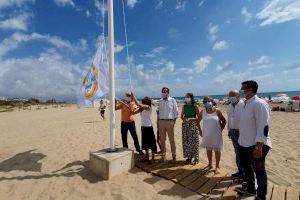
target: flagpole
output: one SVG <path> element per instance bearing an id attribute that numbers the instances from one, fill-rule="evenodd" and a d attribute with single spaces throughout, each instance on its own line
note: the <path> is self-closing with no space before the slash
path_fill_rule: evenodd
<path id="1" fill-rule="evenodd" d="M 115 89 L 114 70 L 114 27 L 113 8 L 113 0 L 108 0 L 108 35 L 109 55 L 109 62 L 110 82 L 110 151 L 116 151 L 115 144 Z"/>

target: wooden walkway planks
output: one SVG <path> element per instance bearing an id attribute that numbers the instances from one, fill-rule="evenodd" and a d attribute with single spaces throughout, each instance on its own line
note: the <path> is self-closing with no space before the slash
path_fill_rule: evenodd
<path id="1" fill-rule="evenodd" d="M 299 196 L 299 191 L 298 191 L 295 189 L 291 188 L 287 188 L 286 195 L 286 200 L 298 200 L 300 199 Z"/>
<path id="2" fill-rule="evenodd" d="M 190 165 L 185 165 L 184 161 L 185 160 L 181 159 L 175 162 L 167 161 L 162 163 L 156 162 L 152 164 L 145 162 L 140 162 L 137 155 L 135 158 L 135 166 L 145 171 L 154 175 L 162 177 L 173 182 L 191 190 L 199 194 L 199 198 L 219 199 L 231 200 L 242 199 L 249 200 L 255 197 L 239 197 L 234 190 L 237 186 L 241 187 L 240 183 L 232 179 L 228 173 L 222 169 L 220 174 L 215 174 L 212 170 L 206 169 L 204 164 Z M 299 190 L 294 189 L 289 187 L 285 187 L 272 184 L 273 183 L 268 183 L 268 192 L 266 198 L 268 200 L 300 200 L 299 195 Z"/>
<path id="3" fill-rule="evenodd" d="M 274 200 L 284 200 L 285 198 L 285 194 L 286 188 L 282 186 L 280 186 L 274 185 L 273 191 L 271 199 Z"/>

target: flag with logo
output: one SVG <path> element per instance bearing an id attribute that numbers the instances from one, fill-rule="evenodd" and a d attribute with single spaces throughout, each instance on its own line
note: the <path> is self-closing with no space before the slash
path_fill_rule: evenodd
<path id="1" fill-rule="evenodd" d="M 104 58 L 106 58 L 105 52 L 105 40 L 103 36 L 100 41 L 100 44 L 93 59 L 92 63 L 87 73 L 82 82 L 80 90 L 77 95 L 77 103 L 78 107 L 85 107 L 83 106 L 91 105 L 93 101 L 102 97 L 108 93 L 109 91 L 109 82 L 108 67 L 107 62 L 104 62 Z"/>

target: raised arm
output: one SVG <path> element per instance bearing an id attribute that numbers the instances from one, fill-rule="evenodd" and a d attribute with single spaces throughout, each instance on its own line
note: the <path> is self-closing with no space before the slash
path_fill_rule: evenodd
<path id="1" fill-rule="evenodd" d="M 115 110 L 120 110 L 122 108 L 123 104 L 121 103 L 118 102 L 120 101 L 115 100 Z"/>
<path id="2" fill-rule="evenodd" d="M 131 97 L 132 95 L 133 100 L 138 107 L 142 109 L 139 109 L 139 110 L 143 109 L 141 110 L 148 110 L 146 111 L 150 110 L 150 106 L 143 104 L 139 103 L 135 96 L 133 92 L 131 92 Z"/>

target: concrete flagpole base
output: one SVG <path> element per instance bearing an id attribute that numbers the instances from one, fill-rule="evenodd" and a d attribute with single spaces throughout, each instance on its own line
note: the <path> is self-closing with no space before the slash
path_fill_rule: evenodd
<path id="1" fill-rule="evenodd" d="M 127 172 L 134 167 L 134 151 L 126 148 L 118 148 L 117 151 L 112 152 L 108 151 L 111 149 L 107 149 L 100 150 L 98 151 L 90 152 L 89 168 L 98 176 L 104 178 L 102 179 L 108 180 L 112 178 L 114 176 L 122 173 Z"/>

